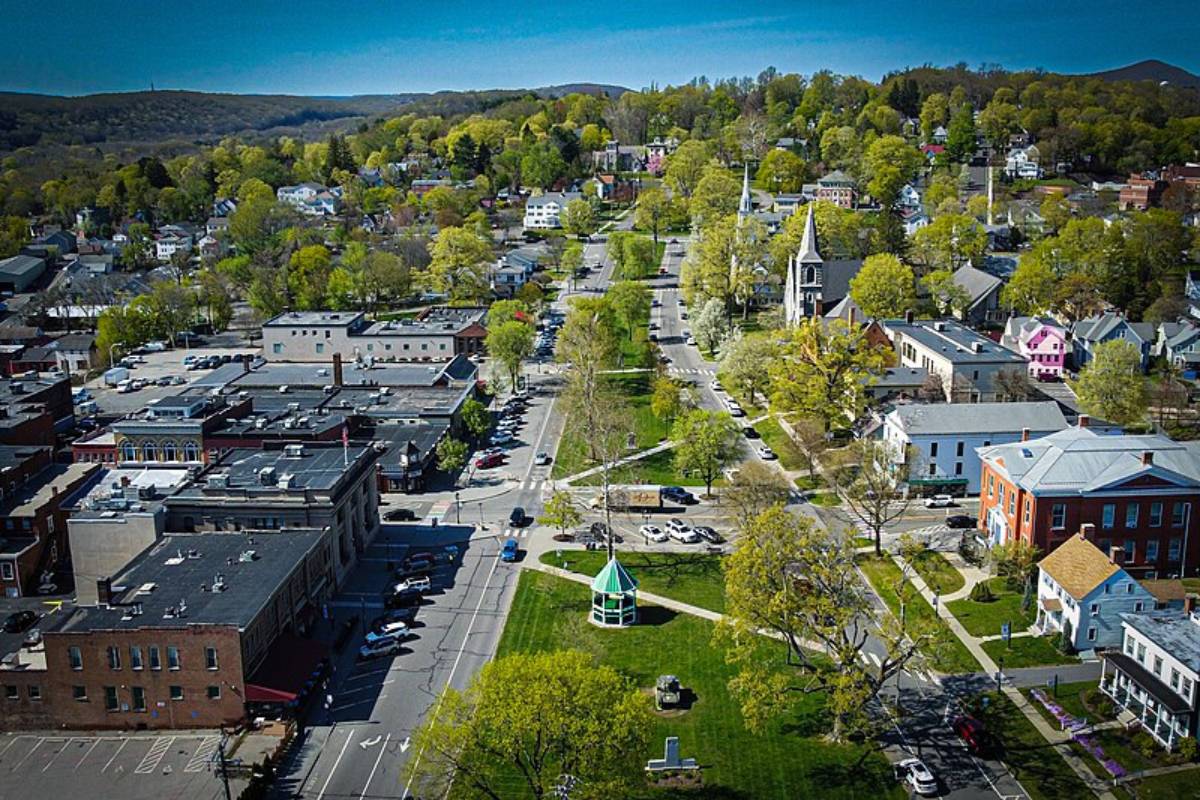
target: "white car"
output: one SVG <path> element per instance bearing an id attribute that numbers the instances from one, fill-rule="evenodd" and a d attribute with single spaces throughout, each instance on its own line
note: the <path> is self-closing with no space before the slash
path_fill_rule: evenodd
<path id="1" fill-rule="evenodd" d="M 699 535 L 694 532 L 691 527 L 678 518 L 673 518 L 667 522 L 667 532 L 671 538 L 683 543 L 694 543 L 699 541 Z"/>
<path id="2" fill-rule="evenodd" d="M 926 498 L 924 504 L 926 508 L 948 508 L 956 506 L 954 499 L 951 495 L 945 494 L 939 494 Z"/>
<path id="3" fill-rule="evenodd" d="M 913 791 L 922 796 L 935 796 L 938 792 L 938 782 L 936 778 L 924 763 L 919 758 L 909 758 L 898 763 L 895 768 L 901 778 Z"/>
<path id="4" fill-rule="evenodd" d="M 551 458 L 546 452 L 539 452 L 536 456 L 534 462 L 536 466 L 545 466 L 551 464 Z"/>
<path id="5" fill-rule="evenodd" d="M 409 633 L 409 627 L 404 621 L 391 621 L 383 624 L 378 630 L 369 632 L 365 638 L 366 643 L 373 643 L 378 640 L 390 638 L 401 640 L 405 639 Z"/>
<path id="6" fill-rule="evenodd" d="M 668 535 L 658 526 L 646 524 L 640 527 L 639 531 L 642 536 L 650 541 L 658 543 L 665 542 L 669 539 Z"/>
<path id="7" fill-rule="evenodd" d="M 714 391 L 723 391 L 723 388 L 718 379 L 715 379 L 710 382 L 710 389 Z"/>
<path id="8" fill-rule="evenodd" d="M 359 658 L 364 660 L 382 656 L 394 655 L 399 653 L 402 649 L 402 645 L 399 639 L 392 637 L 376 639 L 373 643 L 364 643 L 359 650 Z"/>
<path id="9" fill-rule="evenodd" d="M 504 431 L 501 431 L 491 436 L 490 443 L 494 445 L 501 445 L 510 443 L 515 440 L 512 434 Z"/>
<path id="10" fill-rule="evenodd" d="M 690 335 L 686 337 L 686 344 L 694 347 L 697 343 L 694 337 Z"/>
<path id="11" fill-rule="evenodd" d="M 141 348 L 146 352 L 164 352 L 167 348 L 166 343 L 161 341 L 149 341 Z"/>
<path id="12" fill-rule="evenodd" d="M 432 585 L 431 580 L 427 577 L 414 577 L 401 581 L 393 586 L 393 592 L 398 594 L 407 592 L 418 591 L 422 593 L 426 593 L 432 590 Z"/>
<path id="13" fill-rule="evenodd" d="M 729 412 L 731 416 L 737 418 L 746 416 L 744 410 L 737 404 L 731 404 L 729 408 Z"/>
<path id="14" fill-rule="evenodd" d="M 757 455 L 764 460 L 773 460 L 777 458 L 776 454 L 774 452 L 769 446 L 764 445 L 757 448 Z"/>

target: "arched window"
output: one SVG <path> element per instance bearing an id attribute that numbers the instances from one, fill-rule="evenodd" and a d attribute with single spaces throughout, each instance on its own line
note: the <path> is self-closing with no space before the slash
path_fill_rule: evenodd
<path id="1" fill-rule="evenodd" d="M 122 443 L 121 450 L 121 460 L 131 462 L 136 461 L 137 457 L 136 448 L 131 441 L 126 440 Z"/>
<path id="2" fill-rule="evenodd" d="M 804 280 L 805 284 L 813 284 L 815 281 L 815 271 L 814 267 L 810 266 L 805 269 L 805 276 Z"/>
<path id="3" fill-rule="evenodd" d="M 178 461 L 178 449 L 176 443 L 170 439 L 162 443 L 162 460 L 168 462 Z"/>
<path id="4" fill-rule="evenodd" d="M 157 461 L 157 445 L 152 441 L 143 442 L 142 449 L 142 460 L 148 462 Z"/>
<path id="5" fill-rule="evenodd" d="M 184 460 L 189 462 L 200 461 L 198 447 L 195 442 L 188 441 L 184 445 Z"/>

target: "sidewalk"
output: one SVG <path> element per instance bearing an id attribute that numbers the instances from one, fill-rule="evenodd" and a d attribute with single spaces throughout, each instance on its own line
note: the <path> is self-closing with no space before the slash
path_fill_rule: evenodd
<path id="1" fill-rule="evenodd" d="M 1003 684 L 1001 690 L 1014 704 L 1045 740 L 1051 744 L 1067 764 L 1100 800 L 1117 800 L 1104 781 L 1098 778 L 1079 756 L 1069 750 L 1067 746 L 1072 737 L 1064 732 L 1053 728 L 1020 691 L 1009 682 Z M 982 648 L 980 639 L 970 634 L 946 608 L 940 597 L 934 613 L 946 623 L 967 649 L 992 676 L 1000 672 L 999 667 Z M 910 568 L 898 555 L 892 555 L 893 559 L 899 568 L 906 570 L 913 585 L 932 606 L 935 595 L 915 570 Z"/>
<path id="2" fill-rule="evenodd" d="M 676 442 L 666 441 L 650 448 L 638 451 L 617 461 L 610 467 L 614 469 L 642 459 L 652 455 L 675 447 Z M 601 473 L 603 469 L 601 465 L 575 474 L 558 479 L 554 483 L 569 486 L 575 481 Z"/>

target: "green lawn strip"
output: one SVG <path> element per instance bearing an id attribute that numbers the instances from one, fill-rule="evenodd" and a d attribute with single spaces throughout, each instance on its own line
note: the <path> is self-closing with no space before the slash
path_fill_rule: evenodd
<path id="1" fill-rule="evenodd" d="M 911 565 L 921 577 L 932 591 L 940 595 L 950 594 L 962 588 L 965 584 L 965 580 L 960 572 L 954 568 L 942 553 L 930 550 L 925 550 L 910 561 Z"/>
<path id="2" fill-rule="evenodd" d="M 1004 578 L 991 578 L 988 583 L 995 599 L 989 602 L 978 602 L 964 598 L 947 603 L 947 607 L 964 627 L 967 631 L 976 636 L 1000 635 L 1003 622 L 1011 622 L 1013 632 L 1024 630 L 1035 622 L 1033 605 L 1026 611 L 1021 610 L 1022 594 L 1008 589 Z"/>
<path id="3" fill-rule="evenodd" d="M 825 492 L 827 493 L 818 493 L 807 497 L 807 501 L 814 505 L 827 508 L 837 507 L 840 502 L 837 496 L 833 493 Z"/>
<path id="4" fill-rule="evenodd" d="M 1137 800 L 1180 800 L 1200 798 L 1200 774 L 1195 770 L 1189 770 L 1161 775 L 1137 781 L 1131 784 L 1131 788 L 1135 788 Z"/>
<path id="5" fill-rule="evenodd" d="M 762 439 L 777 455 L 780 463 L 786 470 L 796 470 L 807 469 L 807 464 L 802 452 L 792 439 L 785 431 L 775 417 L 771 416 L 755 424 L 754 428 L 758 431 Z"/>
<path id="6" fill-rule="evenodd" d="M 906 798 L 884 757 L 855 745 L 836 745 L 823 740 L 829 724 L 818 695 L 802 697 L 796 710 L 756 735 L 746 730 L 737 702 L 726 688 L 735 671 L 712 644 L 713 622 L 642 604 L 642 624 L 623 630 L 602 630 L 585 621 L 591 600 L 586 586 L 527 569 L 522 574 L 499 646 L 498 655 L 573 647 L 596 655 L 599 660 L 626 675 L 647 694 L 660 674 L 674 674 L 697 695 L 695 705 L 681 716 L 655 717 L 646 758 L 660 757 L 665 736 L 679 736 L 682 755 L 697 758 L 703 769 L 704 789 L 692 793 L 648 786 L 632 795 L 633 800 L 663 800 L 688 797 L 744 798 L 789 800 L 796 797 L 847 798 Z M 772 642 L 762 643 L 762 662 L 785 670 L 783 650 Z M 528 796 L 515 778 L 502 796 L 519 798 Z"/>
<path id="7" fill-rule="evenodd" d="M 674 449 L 666 449 L 617 467 L 612 473 L 611 482 L 615 484 L 627 484 L 638 485 L 645 484 L 674 485 L 704 488 L 704 483 L 700 478 L 692 474 L 682 474 L 676 468 L 674 462 Z M 602 476 L 596 474 L 574 481 L 575 486 L 600 486 L 603 482 Z M 713 482 L 714 488 L 725 485 L 724 479 L 720 478 Z"/>
<path id="8" fill-rule="evenodd" d="M 944 641 L 932 652 L 927 654 L 931 666 L 940 672 L 950 674 L 981 672 L 981 666 L 943 621 L 936 618 L 932 606 L 908 583 L 904 613 L 905 620 L 924 621 L 936 621 L 945 631 Z M 898 620 L 901 616 L 901 604 L 897 589 L 901 580 L 901 571 L 891 559 L 864 555 L 858 557 L 857 562 L 877 593 Z"/>
<path id="9" fill-rule="evenodd" d="M 721 613 L 725 611 L 724 594 L 724 581 L 720 557 L 699 553 L 621 553 L 620 561 L 638 581 L 641 590 Z M 567 570 L 592 577 L 606 564 L 607 554 L 600 551 L 564 550 L 561 560 L 553 550 L 541 555 L 542 563 L 562 568 L 565 560 Z"/>
<path id="10" fill-rule="evenodd" d="M 650 409 L 650 375 L 641 373 L 631 374 L 619 374 L 606 376 L 606 380 L 623 396 L 633 412 L 634 431 L 639 449 L 647 449 L 660 443 L 670 433 L 666 421 L 657 418 Z M 593 466 L 588 461 L 583 443 L 569 433 L 561 436 L 552 471 L 552 478 L 558 479 L 581 472 Z"/>
<path id="11" fill-rule="evenodd" d="M 985 642 L 981 646 L 997 664 L 1001 664 L 1006 669 L 1026 667 L 1063 665 L 1080 663 L 1076 658 L 1062 654 L 1055 646 L 1052 640 L 1046 637 L 1027 636 L 1012 638 L 1008 644 L 999 639 Z"/>
<path id="12" fill-rule="evenodd" d="M 1092 796 L 1090 789 L 1062 758 L 1054 747 L 1046 741 L 1007 696 L 993 692 L 987 692 L 988 705 L 977 712 L 978 717 L 1002 748 L 1001 756 L 1033 800 L 1060 800 L 1064 798 L 1083 798 Z"/>

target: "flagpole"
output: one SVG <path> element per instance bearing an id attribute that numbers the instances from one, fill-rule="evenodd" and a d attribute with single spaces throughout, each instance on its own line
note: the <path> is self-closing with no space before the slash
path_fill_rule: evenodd
<path id="1" fill-rule="evenodd" d="M 348 425 L 344 424 L 343 426 L 342 437 L 344 453 L 344 467 L 348 467 Z"/>

